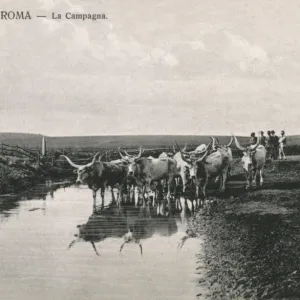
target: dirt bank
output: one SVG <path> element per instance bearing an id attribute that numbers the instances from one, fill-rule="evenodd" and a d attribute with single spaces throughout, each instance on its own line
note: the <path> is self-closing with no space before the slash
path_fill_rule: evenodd
<path id="1" fill-rule="evenodd" d="M 15 157 L 0 156 L 0 194 L 15 193 L 33 186 L 38 183 L 44 183 L 46 180 L 61 179 L 67 178 L 73 174 L 61 168 L 52 166 L 51 164 L 45 163 L 30 162 L 26 160 L 19 159 Z"/>
<path id="2" fill-rule="evenodd" d="M 276 163 L 274 171 L 269 165 L 265 173 L 265 184 L 263 188 L 246 192 L 243 187 L 242 177 L 237 168 L 229 189 L 223 199 L 215 198 L 211 195 L 209 204 L 190 219 L 189 225 L 191 237 L 201 236 L 205 238 L 204 246 L 205 254 L 198 257 L 199 284 L 207 286 L 210 292 L 206 299 L 300 299 L 300 184 L 299 179 L 300 161 L 294 159 Z M 234 190 L 235 197 L 230 196 Z M 203 300 L 203 295 L 198 297 Z"/>

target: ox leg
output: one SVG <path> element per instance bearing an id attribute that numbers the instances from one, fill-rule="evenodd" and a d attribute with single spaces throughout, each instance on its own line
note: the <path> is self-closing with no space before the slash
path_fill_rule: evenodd
<path id="1" fill-rule="evenodd" d="M 217 184 L 220 179 L 220 176 L 217 176 L 215 180 L 215 184 L 216 182 Z"/>
<path id="2" fill-rule="evenodd" d="M 111 187 L 111 190 L 112 202 L 116 202 L 116 200 L 114 194 L 113 187 Z"/>
<path id="3" fill-rule="evenodd" d="M 101 204 L 101 208 L 103 211 L 104 207 L 104 199 L 105 187 L 103 187 L 105 186 L 101 187 L 101 192 L 100 190 L 102 202 Z"/>
<path id="4" fill-rule="evenodd" d="M 248 176 L 247 172 L 245 172 L 246 182 L 246 190 L 248 190 L 250 188 L 251 184 L 249 178 L 249 174 Z"/>
<path id="5" fill-rule="evenodd" d="M 170 215 L 172 209 L 171 204 L 171 181 L 169 181 L 168 184 L 167 200 L 168 204 L 168 209 Z"/>
<path id="6" fill-rule="evenodd" d="M 263 184 L 263 180 L 264 182 L 263 177 L 263 167 L 259 170 L 260 180 L 260 186 L 264 185 Z"/>
<path id="7" fill-rule="evenodd" d="M 228 170 L 225 170 L 221 176 L 220 192 L 225 192 L 226 187 L 227 175 Z"/>
<path id="8" fill-rule="evenodd" d="M 180 211 L 178 212 L 182 211 L 181 198 L 182 197 L 176 197 L 175 199 L 175 203 L 176 211 Z"/>
<path id="9" fill-rule="evenodd" d="M 93 213 L 96 213 L 97 209 L 96 204 L 96 195 L 97 191 L 93 190 Z"/>
<path id="10" fill-rule="evenodd" d="M 143 204 L 142 202 L 142 207 L 145 208 L 146 203 L 146 199 L 145 195 L 146 191 L 146 187 L 145 185 L 142 189 L 142 198 Z"/>
<path id="11" fill-rule="evenodd" d="M 205 179 L 203 183 L 202 185 L 201 183 L 201 191 L 203 199 L 201 204 L 202 206 L 205 202 L 206 198 L 206 188 L 208 181 L 208 179 Z"/>
<path id="12" fill-rule="evenodd" d="M 227 176 L 227 181 L 228 179 L 231 175 L 231 166 L 228 167 Z"/>
<path id="13" fill-rule="evenodd" d="M 200 198 L 200 183 L 198 182 L 196 182 L 195 189 L 195 199 L 197 204 L 198 202 L 198 206 L 199 208 L 201 203 Z M 192 210 L 194 210 L 193 199 L 192 200 Z"/>
<path id="14" fill-rule="evenodd" d="M 134 198 L 135 206 L 137 207 L 139 205 L 139 201 L 141 194 L 141 189 L 138 187 L 134 187 L 133 194 L 134 194 Z"/>
<path id="15" fill-rule="evenodd" d="M 254 187 L 255 187 L 257 186 L 256 179 L 257 181 L 258 169 L 255 169 L 253 172 L 252 185 Z"/>

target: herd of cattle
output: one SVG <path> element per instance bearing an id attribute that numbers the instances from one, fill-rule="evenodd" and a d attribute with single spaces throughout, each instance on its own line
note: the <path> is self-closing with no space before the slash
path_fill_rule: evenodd
<path id="1" fill-rule="evenodd" d="M 233 160 L 231 147 L 234 141 L 237 148 L 244 153 L 241 161 L 246 179 L 246 188 L 255 187 L 257 178 L 259 175 L 259 184 L 263 185 L 263 171 L 266 160 L 266 150 L 264 146 L 260 144 L 260 139 L 259 137 L 256 144 L 245 147 L 241 146 L 236 137 L 232 134 L 230 142 L 226 145 L 219 145 L 215 137 L 211 137 L 211 141 L 208 145 L 204 144 L 200 145 L 193 151 L 187 153 L 186 148 L 182 149 L 176 144 L 173 148 L 173 153 L 161 153 L 158 158 L 148 157 L 143 157 L 143 150 L 141 146 L 138 155 L 129 155 L 126 151 L 119 148 L 120 159 L 107 162 L 101 160 L 105 153 L 101 155 L 97 153 L 91 162 L 85 165 L 78 165 L 72 162 L 70 158 L 64 156 L 77 173 L 76 184 L 86 184 L 93 192 L 94 206 L 93 206 L 95 212 L 96 208 L 96 193 L 100 189 L 102 201 L 102 209 L 104 206 L 104 198 L 105 188 L 111 187 L 112 199 L 115 199 L 113 189 L 117 188 L 118 192 L 116 201 L 120 207 L 122 202 L 128 199 L 138 204 L 141 199 L 143 207 L 152 199 L 156 203 L 158 208 L 158 213 L 165 214 L 171 212 L 172 207 L 171 198 L 176 200 L 172 203 L 180 206 L 180 202 L 175 195 L 191 200 L 193 204 L 193 209 L 201 206 L 205 200 L 207 184 L 210 179 L 215 179 L 221 183 L 219 189 L 221 192 L 225 191 L 227 179 L 230 175 L 231 165 Z M 166 188 L 166 197 L 159 197 L 162 193 Z M 168 203 L 168 209 L 165 208 Z"/>

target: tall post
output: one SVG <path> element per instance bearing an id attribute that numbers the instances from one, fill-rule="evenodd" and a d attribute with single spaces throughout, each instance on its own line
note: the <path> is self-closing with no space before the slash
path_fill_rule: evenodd
<path id="1" fill-rule="evenodd" d="M 43 135 L 42 142 L 42 151 L 41 155 L 44 156 L 46 156 L 46 141 L 44 136 Z"/>

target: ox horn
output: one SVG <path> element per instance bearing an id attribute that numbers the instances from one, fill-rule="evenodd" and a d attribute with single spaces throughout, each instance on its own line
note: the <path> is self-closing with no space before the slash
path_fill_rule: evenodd
<path id="1" fill-rule="evenodd" d="M 130 158 L 134 157 L 132 156 L 134 155 L 130 155 L 127 151 L 123 150 L 126 155 Z"/>
<path id="2" fill-rule="evenodd" d="M 136 159 L 140 158 L 142 154 L 144 151 L 142 147 L 143 146 L 140 146 L 139 153 L 135 158 L 134 155 L 132 155 L 128 154 L 125 150 L 123 150 L 126 155 L 130 158 L 132 158 Z"/>
<path id="3" fill-rule="evenodd" d="M 119 154 L 122 159 L 126 159 L 126 157 L 122 155 L 121 151 L 121 147 L 119 147 L 118 150 Z"/>
<path id="4" fill-rule="evenodd" d="M 234 137 L 235 143 L 238 149 L 242 151 L 246 151 L 246 148 L 242 147 L 239 143 L 235 135 Z"/>
<path id="5" fill-rule="evenodd" d="M 191 156 L 189 155 L 195 152 L 194 151 L 190 152 L 188 152 L 186 151 L 187 147 L 187 143 L 186 142 L 183 149 L 180 149 L 176 141 L 176 144 L 178 148 L 180 151 L 181 152 L 186 155 L 187 155 Z"/>
<path id="6" fill-rule="evenodd" d="M 97 152 L 93 158 L 92 162 L 87 164 L 86 167 L 90 167 L 95 163 L 96 159 L 100 152 Z M 99 162 L 101 160 L 103 156 L 106 152 L 106 150 L 101 156 L 100 158 L 99 156 Z"/>
<path id="7" fill-rule="evenodd" d="M 203 161 L 204 158 L 206 158 L 212 147 L 212 143 L 210 142 L 207 147 L 207 149 L 203 155 L 203 156 L 196 160 L 199 161 Z M 213 143 L 214 145 L 214 142 Z"/>
<path id="8" fill-rule="evenodd" d="M 177 147 L 179 150 L 181 154 L 182 159 L 186 162 L 190 164 L 191 162 L 189 158 L 188 160 L 185 156 L 184 158 L 184 154 L 191 155 L 189 153 L 185 153 L 182 151 L 177 143 L 178 142 L 175 142 Z"/>
<path id="9" fill-rule="evenodd" d="M 60 156 L 67 158 L 66 159 L 69 163 L 69 164 L 75 168 L 77 168 L 77 169 L 84 166 L 78 165 L 76 164 L 71 161 L 67 156 L 63 155 Z"/>
<path id="10" fill-rule="evenodd" d="M 252 147 L 249 149 L 252 151 L 256 150 L 257 148 L 260 144 L 260 139 L 261 141 L 260 136 L 258 136 L 256 144 Z"/>
<path id="11" fill-rule="evenodd" d="M 232 144 L 234 139 L 232 134 L 231 136 L 231 140 L 230 141 L 226 146 L 226 147 L 230 147 Z"/>
<path id="12" fill-rule="evenodd" d="M 212 149 L 215 150 L 216 150 L 216 138 L 214 137 L 210 137 L 212 140 Z"/>
<path id="13" fill-rule="evenodd" d="M 137 157 L 135 157 L 135 159 L 139 159 L 144 151 L 143 150 L 142 146 L 140 146 L 140 148 L 139 153 Z"/>

